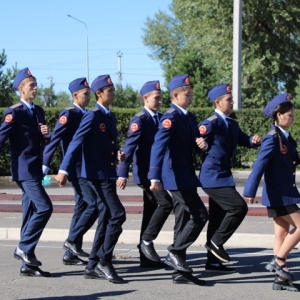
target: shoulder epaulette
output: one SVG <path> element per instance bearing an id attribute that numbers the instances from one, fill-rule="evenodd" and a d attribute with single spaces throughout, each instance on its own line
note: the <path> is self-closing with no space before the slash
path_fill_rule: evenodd
<path id="1" fill-rule="evenodd" d="M 166 112 L 167 113 L 173 113 L 177 110 L 173 108 L 169 108 Z"/>
<path id="2" fill-rule="evenodd" d="M 217 117 L 216 115 L 212 115 L 211 117 L 207 118 L 208 121 L 212 121 L 218 118 Z"/>
<path id="3" fill-rule="evenodd" d="M 100 108 L 96 107 L 95 107 L 90 110 L 95 112 L 100 110 Z"/>
<path id="4" fill-rule="evenodd" d="M 76 108 L 72 106 L 73 107 L 68 107 L 64 109 L 68 110 L 72 110 Z"/>
<path id="5" fill-rule="evenodd" d="M 270 130 L 267 134 L 270 135 L 275 135 L 277 133 L 275 129 Z"/>
<path id="6" fill-rule="evenodd" d="M 13 109 L 14 109 L 19 107 L 24 105 L 22 103 L 18 103 L 16 104 L 15 104 L 9 107 Z"/>
<path id="7" fill-rule="evenodd" d="M 138 113 L 134 116 L 141 117 L 145 115 L 146 114 L 142 111 Z"/>

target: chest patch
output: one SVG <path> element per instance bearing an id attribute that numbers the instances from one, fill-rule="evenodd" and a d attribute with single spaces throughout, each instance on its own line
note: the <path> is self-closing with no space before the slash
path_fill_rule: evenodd
<path id="1" fill-rule="evenodd" d="M 105 132 L 107 128 L 105 124 L 103 123 L 101 123 L 99 127 L 102 132 Z"/>

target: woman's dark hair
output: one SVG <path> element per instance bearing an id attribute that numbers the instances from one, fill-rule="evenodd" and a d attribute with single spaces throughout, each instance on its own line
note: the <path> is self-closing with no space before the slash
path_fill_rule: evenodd
<path id="1" fill-rule="evenodd" d="M 291 110 L 294 106 L 291 102 L 282 102 L 284 103 L 280 103 L 274 110 L 272 114 L 272 120 L 274 125 L 275 121 L 279 121 L 277 120 L 278 116 L 277 118 L 277 113 L 279 113 L 283 114 Z"/>

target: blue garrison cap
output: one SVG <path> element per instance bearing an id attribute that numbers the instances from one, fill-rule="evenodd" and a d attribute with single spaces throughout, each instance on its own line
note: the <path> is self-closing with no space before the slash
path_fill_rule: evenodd
<path id="1" fill-rule="evenodd" d="M 268 117 L 272 117 L 273 112 L 279 104 L 286 102 L 290 102 L 291 101 L 287 93 L 286 93 L 275 96 L 268 104 L 267 104 L 262 113 Z"/>
<path id="2" fill-rule="evenodd" d="M 13 88 L 14 90 L 18 90 L 19 85 L 22 80 L 28 77 L 33 76 L 28 68 L 23 68 L 25 69 L 20 70 L 17 74 L 14 80 L 13 84 Z"/>
<path id="3" fill-rule="evenodd" d="M 156 90 L 160 91 L 161 90 L 160 86 L 160 82 L 157 80 L 153 81 L 149 81 L 144 84 L 140 91 L 140 94 L 143 95 L 149 92 Z"/>
<path id="4" fill-rule="evenodd" d="M 89 86 L 87 81 L 85 77 L 83 78 L 79 78 L 72 81 L 69 85 L 69 89 L 71 93 L 72 94 L 77 91 L 85 88 L 89 88 Z"/>
<path id="5" fill-rule="evenodd" d="M 108 86 L 113 85 L 113 83 L 110 77 L 110 75 L 100 75 L 92 82 L 91 89 L 94 93 L 98 90 L 104 87 Z"/>
<path id="6" fill-rule="evenodd" d="M 227 94 L 231 94 L 231 88 L 229 84 L 227 83 L 223 83 L 225 84 L 221 84 L 217 85 L 210 90 L 207 95 L 211 102 L 212 102 L 217 98 L 223 95 Z"/>
<path id="7" fill-rule="evenodd" d="M 188 74 L 181 74 L 174 76 L 170 81 L 168 87 L 169 91 L 171 91 L 178 87 L 189 86 L 191 86 L 190 79 Z"/>

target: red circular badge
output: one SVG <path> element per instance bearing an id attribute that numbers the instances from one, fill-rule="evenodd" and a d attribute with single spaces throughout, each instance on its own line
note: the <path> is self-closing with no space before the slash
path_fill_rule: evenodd
<path id="1" fill-rule="evenodd" d="M 101 131 L 105 132 L 106 130 L 106 125 L 103 123 L 101 123 L 99 127 Z"/>
<path id="2" fill-rule="evenodd" d="M 11 122 L 13 118 L 11 114 L 7 114 L 9 115 L 6 115 L 5 120 L 5 122 L 10 123 Z"/>
<path id="3" fill-rule="evenodd" d="M 156 83 L 156 89 L 159 90 L 160 90 L 160 83 L 158 83 L 160 82 Z"/>
<path id="4" fill-rule="evenodd" d="M 110 84 L 112 84 L 112 81 L 110 77 L 107 79 L 107 82 Z"/>
<path id="5" fill-rule="evenodd" d="M 199 130 L 200 134 L 203 134 L 201 135 L 205 134 L 207 130 L 206 126 L 202 125 L 199 127 Z"/>
<path id="6" fill-rule="evenodd" d="M 59 120 L 59 123 L 62 124 L 66 124 L 67 122 L 67 118 L 65 116 L 61 116 Z"/>
<path id="7" fill-rule="evenodd" d="M 286 154 L 288 151 L 287 147 L 285 145 L 282 145 L 281 149 L 280 147 L 280 151 L 282 154 Z"/>
<path id="8" fill-rule="evenodd" d="M 188 85 L 190 85 L 190 80 L 188 76 L 185 80 L 185 83 Z"/>
<path id="9" fill-rule="evenodd" d="M 138 128 L 139 128 L 137 123 L 132 123 L 130 127 L 130 130 L 134 132 L 138 130 Z"/>
<path id="10" fill-rule="evenodd" d="M 231 87 L 228 85 L 226 88 L 227 92 L 231 93 Z"/>
<path id="11" fill-rule="evenodd" d="M 163 127 L 166 128 L 170 128 L 172 125 L 172 123 L 170 119 L 165 119 L 162 124 Z"/>

